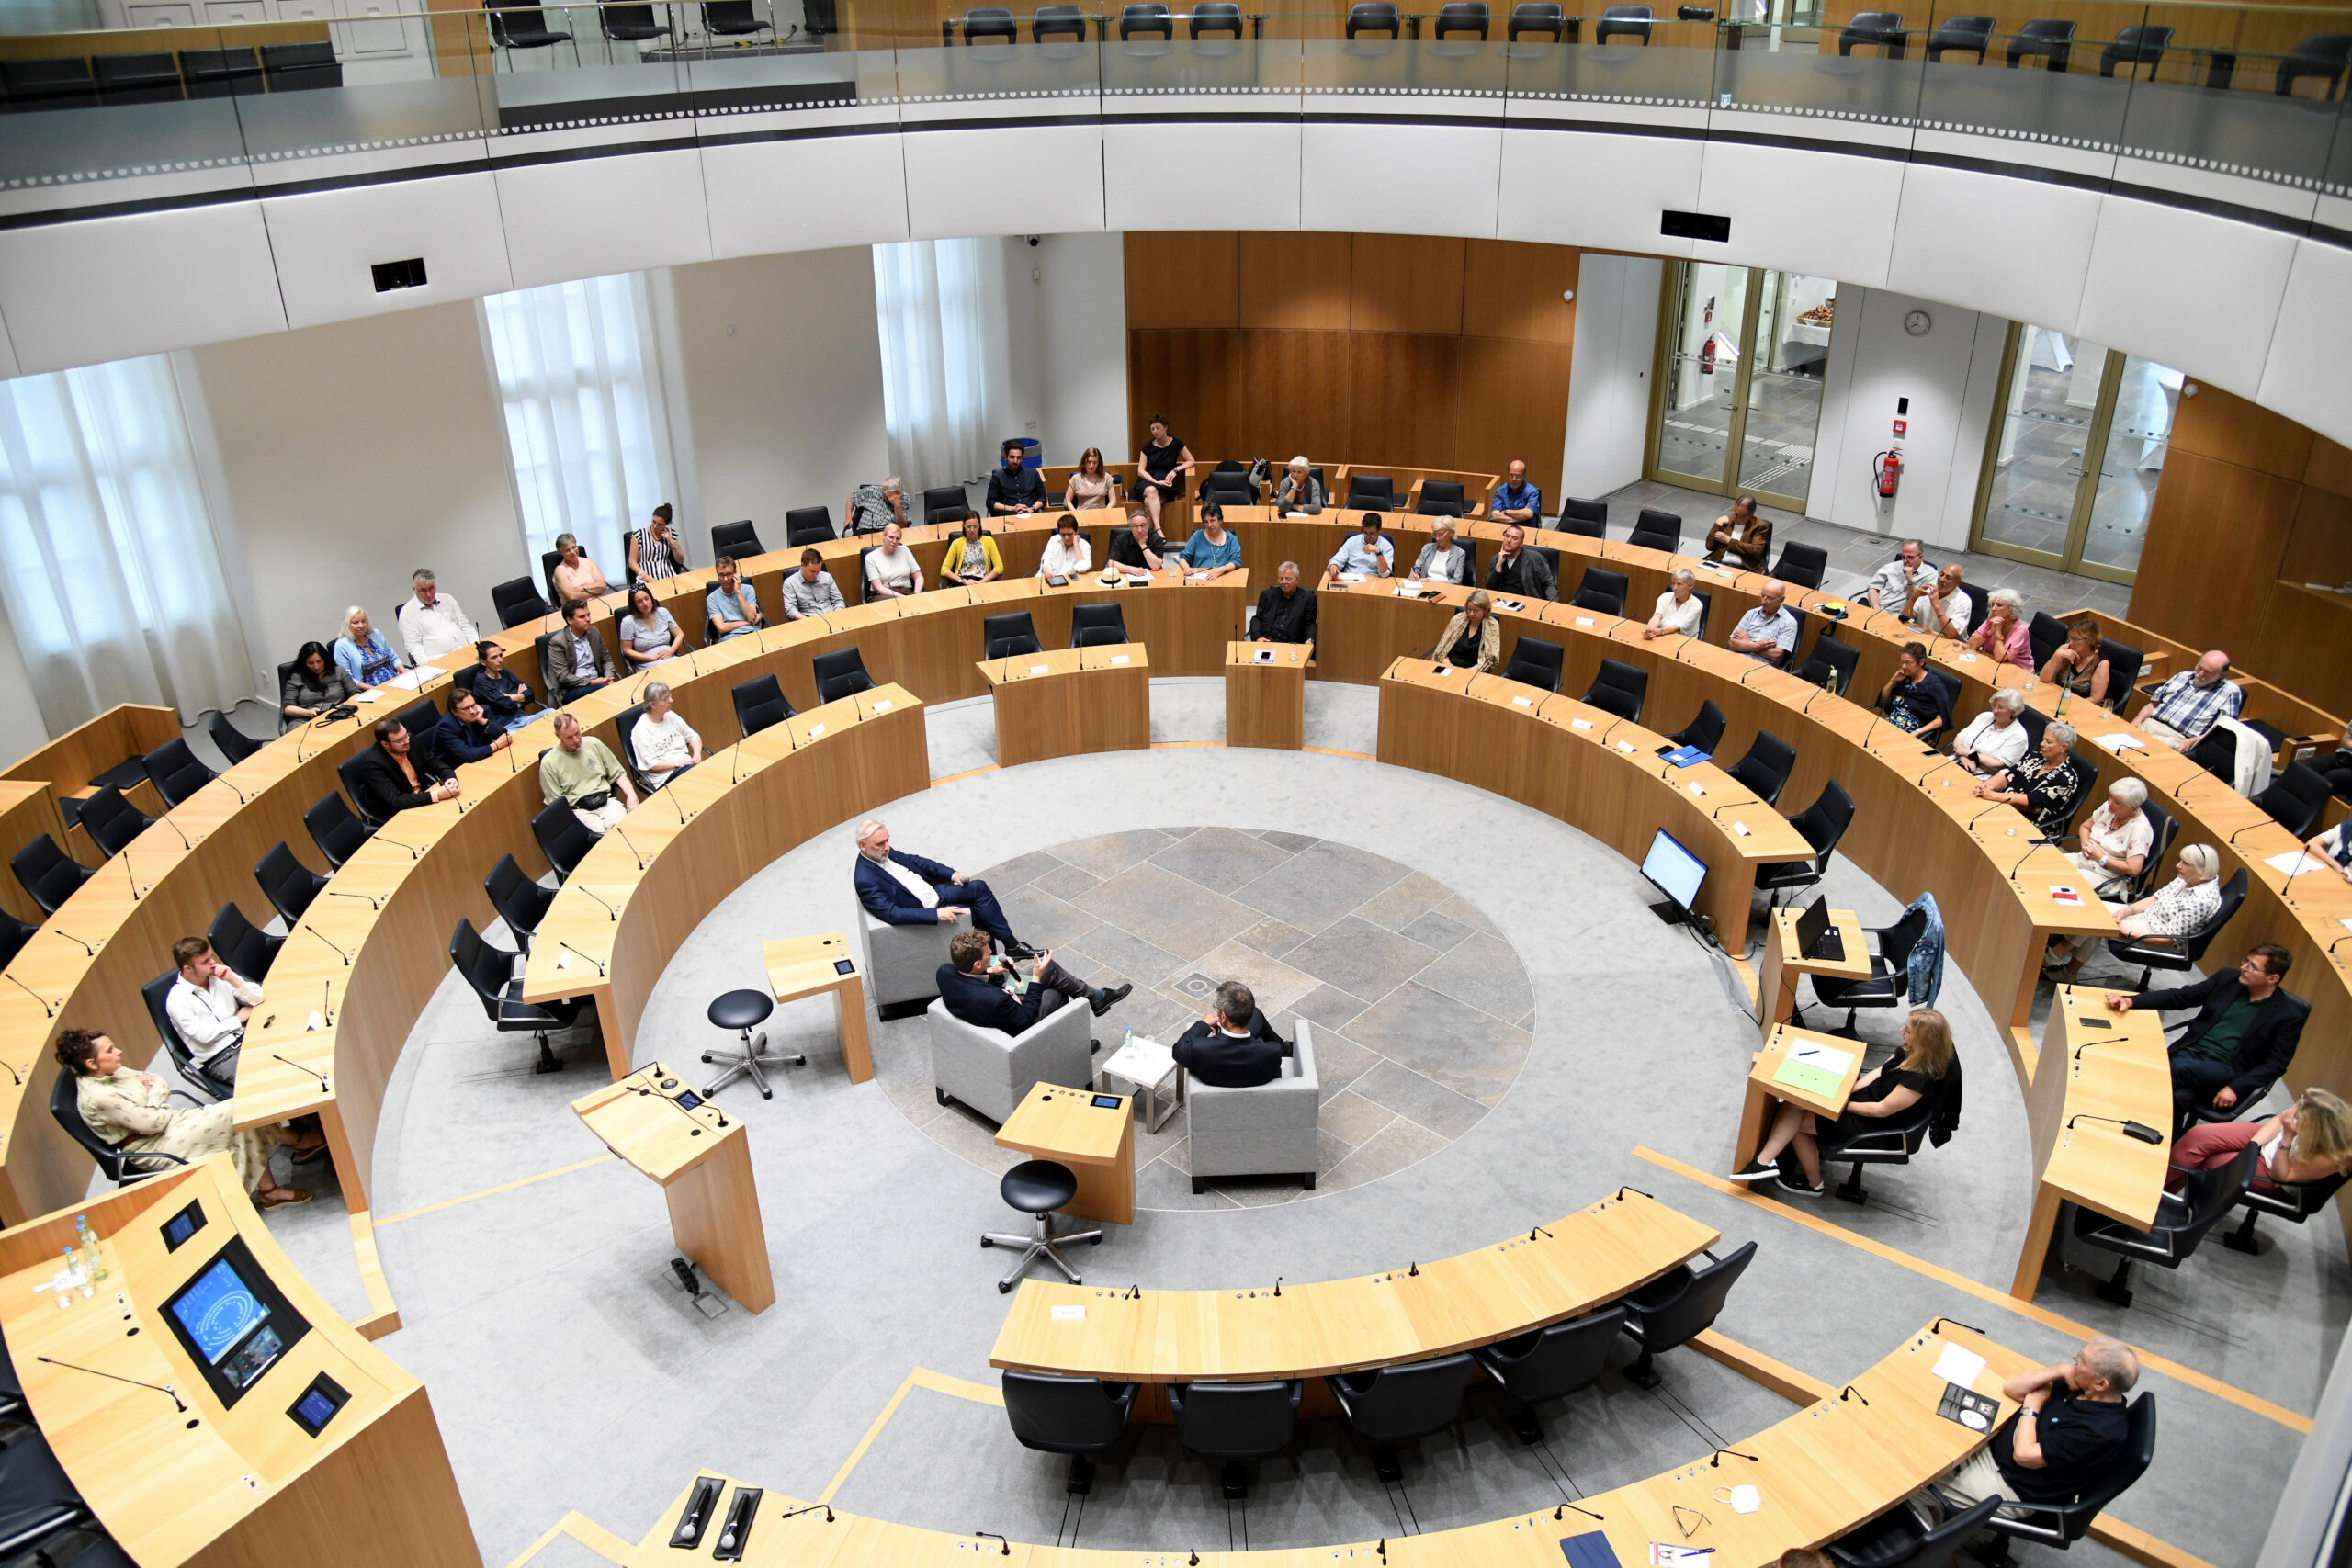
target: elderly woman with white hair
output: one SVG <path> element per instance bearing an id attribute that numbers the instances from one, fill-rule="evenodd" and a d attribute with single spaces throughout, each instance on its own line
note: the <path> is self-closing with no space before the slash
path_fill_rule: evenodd
<path id="1" fill-rule="evenodd" d="M 2154 829 L 2143 809 L 2147 796 L 2145 785 L 2136 778 L 2126 776 L 2112 783 L 2103 802 L 2084 820 L 2080 831 L 2080 849 L 2069 857 L 2079 870 L 2092 880 L 2094 892 L 2105 901 L 2123 896 L 2146 865 L 2146 858 L 2154 845 Z"/>
<path id="2" fill-rule="evenodd" d="M 653 680 L 644 686 L 645 712 L 635 724 L 629 741 L 638 769 L 650 789 L 657 790 L 705 759 L 701 737 L 676 710 L 673 692 L 668 683 Z"/>
<path id="3" fill-rule="evenodd" d="M 1954 758 L 1970 772 L 1983 778 L 2021 762 L 2030 749 L 2026 730 L 2017 720 L 2025 705 L 2020 693 L 2007 687 L 1995 693 L 1987 709 L 1955 737 L 1952 749 Z"/>
<path id="4" fill-rule="evenodd" d="M 1325 495 L 1322 484 L 1313 472 L 1306 457 L 1302 455 L 1293 458 L 1277 490 L 1277 506 L 1283 514 L 1317 515 L 1325 507 Z"/>
<path id="5" fill-rule="evenodd" d="M 2046 727 L 2039 749 L 2024 757 L 2017 765 L 1996 773 L 1979 783 L 1974 791 L 1976 797 L 2016 807 L 2030 818 L 2039 836 L 2052 840 L 2066 836 L 2085 784 L 2084 771 L 2070 751 L 2077 738 L 2072 726 L 2057 721 Z"/>
<path id="6" fill-rule="evenodd" d="M 1693 637 L 1697 634 L 1705 607 L 1695 594 L 1695 575 L 1688 569 L 1677 569 L 1672 575 L 1668 591 L 1660 594 L 1656 604 L 1654 614 L 1640 634 L 1645 642 L 1668 634 Z"/>
<path id="7" fill-rule="evenodd" d="M 1997 662 L 2019 666 L 2030 672 L 2034 665 L 2022 598 L 2013 590 L 2004 588 L 1992 591 L 1986 621 L 1970 638 L 1969 646 L 1980 652 L 1991 654 Z"/>
<path id="8" fill-rule="evenodd" d="M 1434 520 L 1430 542 L 1421 548 L 1409 573 L 1412 581 L 1436 581 L 1462 586 L 1473 586 L 1473 572 L 1468 549 L 1458 543 L 1455 526 L 1451 519 L 1442 517 Z"/>
<path id="9" fill-rule="evenodd" d="M 2179 850 L 2175 877 L 2148 897 L 2128 904 L 2109 902 L 2105 905 L 2124 938 L 2136 942 L 2158 942 L 2170 945 L 2199 931 L 2219 912 L 2222 898 L 2218 883 L 2219 857 L 2212 846 L 2199 843 Z M 2084 945 L 2091 939 L 2057 938 L 2052 943 L 2043 966 L 2048 969 L 2063 967 L 2068 979 L 2081 973 Z"/>

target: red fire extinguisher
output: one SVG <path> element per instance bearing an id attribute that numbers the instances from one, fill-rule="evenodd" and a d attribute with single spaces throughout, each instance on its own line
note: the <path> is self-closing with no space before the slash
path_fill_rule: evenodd
<path id="1" fill-rule="evenodd" d="M 1715 300 L 1713 297 L 1710 297 L 1702 312 L 1702 332 L 1704 335 L 1700 358 L 1699 373 L 1703 376 L 1712 376 L 1714 370 L 1715 352 L 1715 334 L 1712 327 Z"/>
<path id="2" fill-rule="evenodd" d="M 1890 499 L 1897 494 L 1902 460 L 1900 450 L 1893 448 L 1875 455 L 1872 468 L 1876 477 L 1878 496 Z"/>

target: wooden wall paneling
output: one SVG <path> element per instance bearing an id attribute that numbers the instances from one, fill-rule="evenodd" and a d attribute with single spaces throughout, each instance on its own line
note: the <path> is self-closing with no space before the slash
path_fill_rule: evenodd
<path id="1" fill-rule="evenodd" d="M 2314 657 L 2316 650 L 2352 648 L 2352 597 L 2311 592 L 2291 581 L 2273 581 L 2268 587 L 2267 607 L 2245 660 L 2251 669 L 2292 672 L 2297 683 L 2294 694 L 2332 715 L 2352 714 L 2352 663 L 2340 657 Z"/>
<path id="2" fill-rule="evenodd" d="M 1196 457 L 1221 461 L 1237 442 L 1238 333 L 1231 329 L 1130 330 L 1128 350 L 1130 431 L 1129 450 L 1120 457 L 1131 461 L 1148 435 L 1148 421 L 1154 412 L 1164 413 L 1173 422 L 1172 434 L 1186 443 Z"/>
<path id="3" fill-rule="evenodd" d="M 1456 387 L 1463 339 L 1429 334 L 1353 333 L 1348 338 L 1351 404 L 1346 461 L 1360 470 L 1381 463 L 1449 468 L 1464 467 L 1456 458 Z"/>
<path id="4" fill-rule="evenodd" d="M 2306 484 L 2301 490 L 2277 575 L 2291 581 L 2315 581 L 2335 585 L 2352 580 L 2352 496 L 2335 493 Z"/>
<path id="5" fill-rule="evenodd" d="M 1466 336 L 1524 340 L 1570 346 L 1574 340 L 1575 307 L 1562 297 L 1577 287 L 1580 253 L 1570 247 L 1525 243 L 1472 239 L 1466 247 L 1462 330 Z"/>
<path id="6" fill-rule="evenodd" d="M 2352 497 L 2352 450 L 2325 438 L 2315 436 L 2303 477 L 2305 487 L 2321 490 L 2335 495 Z"/>
<path id="7" fill-rule="evenodd" d="M 1231 328 L 1240 326 L 1238 235 L 1233 231 L 1157 231 L 1127 233 L 1124 243 L 1126 325 L 1129 329 Z"/>
<path id="8" fill-rule="evenodd" d="M 2192 453 L 2300 482 L 2310 462 L 2314 437 L 2312 432 L 2290 420 L 2206 384 L 2199 384 L 2199 396 L 2179 400 L 2171 438 L 2172 453 Z"/>
<path id="9" fill-rule="evenodd" d="M 1263 456 L 1278 466 L 1299 454 L 1326 468 L 1326 486 L 1335 483 L 1337 466 L 1348 462 L 1354 389 L 1350 370 L 1349 334 L 1341 332 L 1293 330 L 1245 330 L 1240 335 L 1240 446 L 1228 455 L 1241 461 Z"/>
<path id="10" fill-rule="evenodd" d="M 2297 481 L 2188 451 L 2175 444 L 2154 504 L 2128 618 L 2200 649 L 2220 647 L 2252 663 L 2250 649 L 2262 642 L 2260 620 L 2267 611 L 2301 490 Z"/>
<path id="11" fill-rule="evenodd" d="M 1353 235 L 1348 326 L 1352 333 L 1405 333 L 1454 336 L 1464 332 L 1464 241 L 1459 238 L 1362 233 Z"/>
<path id="12" fill-rule="evenodd" d="M 1239 323 L 1244 329 L 1285 328 L 1344 331 L 1349 327 L 1352 237 L 1343 233 L 1243 231 L 1239 241 Z"/>
<path id="13" fill-rule="evenodd" d="M 1572 351 L 1569 344 L 1465 336 L 1461 341 L 1455 448 L 1463 468 L 1501 474 L 1514 457 L 1527 463 L 1530 479 L 1543 490 L 1548 507 L 1556 509 Z"/>

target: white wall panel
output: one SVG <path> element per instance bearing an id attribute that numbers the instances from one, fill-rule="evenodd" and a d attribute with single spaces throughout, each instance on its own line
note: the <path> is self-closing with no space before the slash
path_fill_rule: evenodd
<path id="1" fill-rule="evenodd" d="M 1589 254 L 1580 257 L 1560 490 L 1562 496 L 1598 497 L 1641 479 L 1645 452 L 1658 302 L 1664 263 L 1650 258 Z M 1549 498 L 1555 510 L 1560 497 Z"/>
<path id="2" fill-rule="evenodd" d="M 1047 234 L 1035 253 L 1043 275 L 1041 331 L 1045 401 L 1041 440 L 1046 463 L 1074 462 L 1088 445 L 1119 452 L 1128 439 L 1123 233 Z"/>
<path id="3" fill-rule="evenodd" d="M 2347 395 L 2342 337 L 2352 294 L 2352 251 L 2305 239 L 2298 243 L 2256 397 L 2259 403 L 2323 432 L 2340 443 L 2352 445 L 2352 397 Z"/>
<path id="4" fill-rule="evenodd" d="M 1896 160 L 1737 143 L 1706 143 L 1696 209 L 1731 217 L 1730 243 L 1694 242 L 1690 254 L 1699 260 L 1725 260 L 1878 287 L 1884 281 L 1905 164 Z"/>
<path id="5" fill-rule="evenodd" d="M 0 232 L 0 312 L 6 313 L 19 370 L 29 372 L 96 363 L 284 330 L 286 321 L 261 211 L 256 202 L 243 201 L 159 212 L 107 217 Z"/>
<path id="6" fill-rule="evenodd" d="M 513 286 L 494 176 L 482 169 L 460 175 L 264 198 L 262 204 L 289 325 L 297 328 L 505 291 Z M 370 270 L 373 264 L 422 256 L 428 282 L 422 288 L 376 293 Z"/>
<path id="7" fill-rule="evenodd" d="M 1104 228 L 1102 159 L 1100 127 L 1090 125 L 910 131 L 903 136 L 906 203 L 910 238 L 936 239 L 1034 232 L 1074 232 Z M 1009 199 L 1008 169 L 1021 171 L 1018 198 Z"/>
<path id="8" fill-rule="evenodd" d="M 1900 536 L 1916 536 L 1936 549 L 1957 550 L 1967 541 L 1964 517 L 1955 536 L 1944 503 L 1953 484 L 1971 488 L 1983 448 L 1981 419 L 1973 448 L 1963 442 L 1968 392 L 1981 333 L 1979 314 L 1939 302 L 1848 283 L 1838 288 L 1837 324 L 1823 415 L 1825 438 L 1816 440 L 1816 470 L 1807 513 L 1842 525 Z M 1891 429 L 1899 399 L 1909 399 L 1906 434 L 1899 440 L 1905 461 L 1898 493 L 1891 502 L 1876 495 L 1872 465 L 1876 455 L 1896 443 Z M 1915 337 L 1906 331 L 1904 319 L 1914 310 L 1926 310 L 1932 321 L 1928 333 Z M 1848 354 L 1833 351 L 1841 339 Z"/>
<path id="9" fill-rule="evenodd" d="M 2298 241 L 2293 236 L 2194 212 L 2109 195 L 2104 198 L 2076 331 L 2098 343 L 2137 354 L 2249 398 L 2256 396 Z M 2342 310 L 2340 297 L 2331 320 L 2338 337 L 2331 356 L 2352 349 L 2352 317 Z"/>
<path id="10" fill-rule="evenodd" d="M 496 176 L 514 288 L 710 259 L 710 241 L 699 152 L 690 148 L 603 158 L 579 159 L 500 169 Z"/>
<path id="11" fill-rule="evenodd" d="M 1665 238 L 1659 233 L 1660 211 L 1693 209 L 1698 200 L 1703 144 L 1691 139 L 1511 128 L 1503 130 L 1501 192 L 1496 225 L 1498 238 L 1632 251 L 1686 259 L 1691 253 L 1690 242 Z"/>
<path id="12" fill-rule="evenodd" d="M 2070 323 L 2078 313 L 2102 197 L 2098 191 L 1931 164 L 1912 164 L 1905 171 L 1886 286 L 1927 299 L 1963 301 L 2010 319 L 2048 324 Z"/>
<path id="13" fill-rule="evenodd" d="M 1316 230 L 1495 237 L 1501 131 L 1486 128 L 1429 125 L 1352 125 L 1308 123 L 1301 127 L 1302 227 Z"/>
<path id="14" fill-rule="evenodd" d="M 17 359 L 13 346 L 6 327 L 5 320 L 0 320 L 0 379 L 11 378 L 21 373 Z"/>
<path id="15" fill-rule="evenodd" d="M 713 254 L 718 258 L 892 242 L 908 239 L 905 173 L 899 136 L 895 131 L 705 146 L 701 152 Z"/>
<path id="16" fill-rule="evenodd" d="M 1204 229 L 1295 230 L 1301 227 L 1301 126 L 1296 122 L 1208 122 L 1127 124 L 1107 118 L 1102 132 L 1107 224 L 1112 231 Z M 1237 177 L 1217 179 L 1171 194 L 1166 176 L 1170 168 L 1229 171 Z"/>
<path id="17" fill-rule="evenodd" d="M 1983 457 L 2002 398 L 2001 372 L 2009 321 L 1989 311 L 1976 317 L 1976 339 L 1972 355 L 1955 435 L 1955 461 L 1945 491 L 1943 516 L 1938 526 L 1938 536 L 1959 547 L 1968 539 L 1973 525 L 1977 485 L 1981 477 Z"/>

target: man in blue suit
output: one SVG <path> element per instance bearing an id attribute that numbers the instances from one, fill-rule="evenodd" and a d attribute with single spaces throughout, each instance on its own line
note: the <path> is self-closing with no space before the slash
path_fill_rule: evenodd
<path id="1" fill-rule="evenodd" d="M 942 999 L 954 1016 L 978 1028 L 995 1028 L 1015 1037 L 1069 1001 L 1084 999 L 1098 1018 L 1133 991 L 1131 982 L 1110 990 L 1087 987 L 1053 961 L 1050 950 L 1035 956 L 1030 982 L 1018 997 L 1008 987 L 1017 978 L 1010 963 L 1001 959 L 991 960 L 989 938 L 980 931 L 959 932 L 950 942 L 950 962 L 937 969 L 936 979 Z"/>
<path id="2" fill-rule="evenodd" d="M 944 864 L 892 850 L 888 828 L 876 819 L 867 819 L 857 830 L 859 857 L 854 866 L 854 883 L 861 904 L 876 918 L 893 925 L 954 924 L 956 920 L 956 907 L 968 907 L 978 926 L 995 939 L 1015 959 L 1034 958 L 1035 951 L 1015 938 L 995 897 L 983 881 L 969 880 Z"/>

